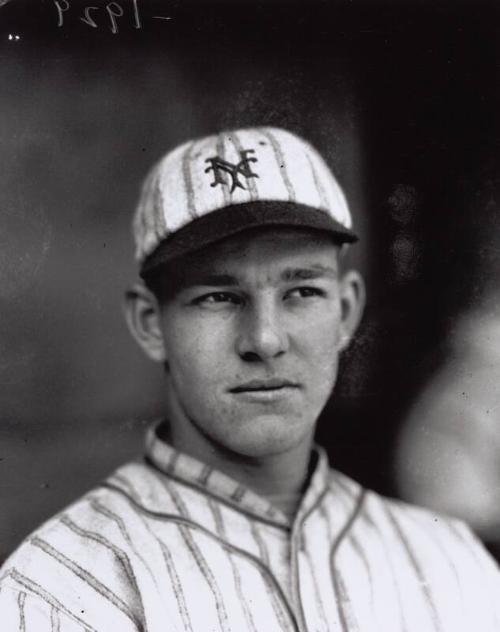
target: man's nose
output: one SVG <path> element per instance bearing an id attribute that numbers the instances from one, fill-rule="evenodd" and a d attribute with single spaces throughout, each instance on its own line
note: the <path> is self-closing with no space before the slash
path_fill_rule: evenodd
<path id="1" fill-rule="evenodd" d="M 289 346 L 289 339 L 283 323 L 283 319 L 278 306 L 272 299 L 268 298 L 248 307 L 242 315 L 239 325 L 240 329 L 237 341 L 237 350 L 241 358 L 246 361 L 266 361 L 281 355 L 287 351 Z"/>

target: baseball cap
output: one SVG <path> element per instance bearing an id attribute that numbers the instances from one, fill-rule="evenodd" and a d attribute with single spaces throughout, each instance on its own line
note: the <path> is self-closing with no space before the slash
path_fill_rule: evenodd
<path id="1" fill-rule="evenodd" d="M 291 132 L 276 127 L 254 127 L 223 132 L 185 143 L 166 154 L 151 170 L 145 179 L 133 221 L 133 232 L 137 260 L 143 277 L 162 264 L 247 229 L 266 226 L 294 226 L 328 231 L 337 243 L 353 242 L 358 239 L 352 229 L 352 218 L 342 189 L 320 154 L 307 142 Z"/>

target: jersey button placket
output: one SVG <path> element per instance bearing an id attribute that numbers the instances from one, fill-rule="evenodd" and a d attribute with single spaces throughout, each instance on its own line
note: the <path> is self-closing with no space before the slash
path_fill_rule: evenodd
<path id="1" fill-rule="evenodd" d="M 303 531 L 304 525 L 299 521 L 295 526 L 292 532 L 291 541 L 291 560 L 292 582 L 292 590 L 294 606 L 296 612 L 298 625 L 300 632 L 309 632 L 307 626 L 301 597 L 300 580 L 300 575 L 301 559 L 305 554 L 305 541 Z"/>

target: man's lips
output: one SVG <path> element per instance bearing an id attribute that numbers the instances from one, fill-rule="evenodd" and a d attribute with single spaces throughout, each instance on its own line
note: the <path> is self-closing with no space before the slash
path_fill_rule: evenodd
<path id="1" fill-rule="evenodd" d="M 240 384 L 230 389 L 230 392 L 235 393 L 266 391 L 274 391 L 287 388 L 299 388 L 299 384 L 283 378 L 274 378 L 270 379 L 255 379 Z"/>

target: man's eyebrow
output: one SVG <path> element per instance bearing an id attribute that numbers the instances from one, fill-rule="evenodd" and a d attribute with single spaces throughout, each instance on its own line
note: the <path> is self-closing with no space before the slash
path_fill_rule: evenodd
<path id="1" fill-rule="evenodd" d="M 290 282 L 302 280 L 310 280 L 324 277 L 336 279 L 338 276 L 337 270 L 333 267 L 320 265 L 319 263 L 302 268 L 286 268 L 281 274 L 281 278 L 283 281 Z"/>
<path id="2" fill-rule="evenodd" d="M 338 275 L 337 271 L 334 267 L 326 266 L 319 264 L 314 264 L 306 267 L 293 267 L 285 268 L 280 274 L 280 279 L 285 282 L 290 282 L 316 279 L 325 277 L 336 279 Z M 181 285 L 185 287 L 201 286 L 226 287 L 233 287 L 238 286 L 240 282 L 237 277 L 226 273 L 215 273 L 187 275 L 183 278 Z"/>

